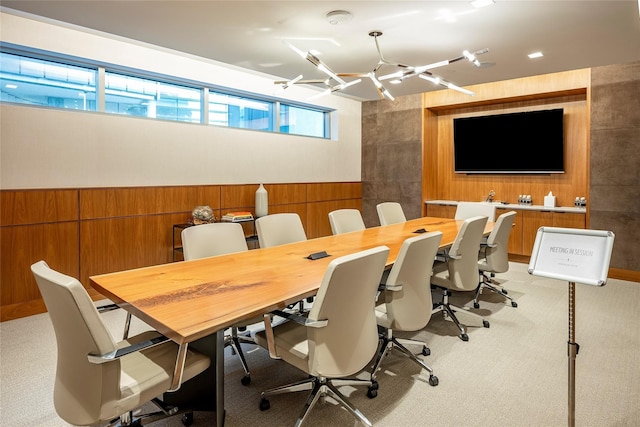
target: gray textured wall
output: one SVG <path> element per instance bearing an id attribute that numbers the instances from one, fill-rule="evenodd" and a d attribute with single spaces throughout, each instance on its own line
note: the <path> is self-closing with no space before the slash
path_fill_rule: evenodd
<path id="1" fill-rule="evenodd" d="M 379 225 L 376 209 L 376 205 L 381 202 L 390 201 L 400 202 L 408 219 L 421 217 L 422 199 L 421 189 L 422 173 L 422 94 L 395 98 L 395 102 L 386 100 L 362 102 L 362 170 L 363 192 L 363 217 L 367 227 Z"/>
<path id="2" fill-rule="evenodd" d="M 628 270 L 640 271 L 640 61 L 630 64 L 605 66 L 592 69 L 591 93 L 590 192 L 590 228 L 610 230 L 616 234 L 610 267 Z"/>

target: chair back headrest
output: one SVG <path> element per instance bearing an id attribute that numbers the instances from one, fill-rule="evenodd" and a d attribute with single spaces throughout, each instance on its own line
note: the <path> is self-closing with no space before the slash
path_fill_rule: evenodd
<path id="1" fill-rule="evenodd" d="M 494 222 L 495 220 L 496 206 L 493 204 L 485 202 L 458 202 L 455 215 L 455 220 L 464 220 L 476 216 L 486 216 L 489 222 Z"/>
<path id="2" fill-rule="evenodd" d="M 356 231 L 360 231 L 366 228 L 361 214 L 358 209 L 340 209 L 328 213 L 328 215 L 333 235 Z"/>
<path id="3" fill-rule="evenodd" d="M 255 224 L 259 242 L 261 248 L 276 246 L 284 244 L 307 240 L 306 234 L 301 219 L 297 213 L 279 213 L 269 215 L 256 219 Z"/>
<path id="4" fill-rule="evenodd" d="M 247 251 L 248 248 L 242 225 L 238 223 L 231 223 L 221 222 L 198 225 L 183 229 L 181 235 L 184 259 L 189 260 L 238 252 Z"/>
<path id="5" fill-rule="evenodd" d="M 377 205 L 376 207 L 379 219 L 381 225 L 386 225 L 405 222 L 406 218 L 402 206 L 397 202 L 384 202 Z"/>
<path id="6" fill-rule="evenodd" d="M 433 265 L 443 233 L 439 232 L 429 232 L 405 240 L 385 282 L 387 286 L 401 286 L 401 290 L 389 292 L 389 300 L 385 306 L 391 329 L 407 331 L 416 331 L 424 328 L 431 318 L 432 298 L 430 286 Z"/>
<path id="7" fill-rule="evenodd" d="M 307 328 L 309 343 L 309 367 L 312 374 L 330 377 L 347 376 L 357 373 L 366 366 L 376 352 L 378 344 L 378 336 L 375 312 L 375 298 L 389 253 L 389 248 L 384 245 L 337 258 L 329 263 L 311 309 L 308 316 L 310 320 L 328 320 L 328 324 L 321 328 Z"/>

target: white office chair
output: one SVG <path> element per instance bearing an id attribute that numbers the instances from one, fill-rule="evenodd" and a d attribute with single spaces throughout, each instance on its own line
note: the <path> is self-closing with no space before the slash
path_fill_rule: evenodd
<path id="1" fill-rule="evenodd" d="M 185 261 L 226 254 L 247 251 L 248 247 L 242 226 L 238 223 L 222 222 L 218 223 L 203 224 L 183 229 L 181 235 L 183 251 Z M 238 335 L 238 329 L 243 329 L 250 325 L 263 322 L 262 315 L 234 325 L 230 328 L 230 335 L 225 336 L 224 346 L 231 346 L 234 352 L 239 358 L 245 373 L 241 380 L 242 385 L 248 385 L 251 381 L 250 371 L 243 351 L 240 344 L 244 343 L 256 345 L 255 341 L 250 336 Z"/>
<path id="2" fill-rule="evenodd" d="M 255 224 L 260 247 L 263 248 L 301 241 L 307 240 L 307 238 L 302 222 L 298 214 L 294 213 L 279 213 L 269 215 L 256 219 Z"/>
<path id="3" fill-rule="evenodd" d="M 296 383 L 261 392 L 260 410 L 271 408 L 267 396 L 305 390 L 312 390 L 295 425 L 300 427 L 320 397 L 329 394 L 348 411 L 366 425 L 371 426 L 369 421 L 336 387 L 343 385 L 365 385 L 369 387 L 368 395 L 371 399 L 377 395 L 377 382 L 370 380 L 350 379 L 349 377 L 361 371 L 371 360 L 377 351 L 378 336 L 374 306 L 376 294 L 389 252 L 386 245 L 337 258 L 329 263 L 317 294 L 316 301 L 307 317 L 281 312 L 275 313 L 290 320 L 271 328 L 269 317 L 265 317 L 266 330 L 256 334 L 256 342 L 269 349 L 271 357 L 280 358 L 311 376 Z M 319 419 L 315 425 L 323 423 Z"/>
<path id="4" fill-rule="evenodd" d="M 297 213 L 277 213 L 258 218 L 255 223 L 260 248 L 264 248 L 308 240 L 301 220 Z M 299 301 L 298 303 L 289 305 L 292 309 L 295 305 L 299 306 L 299 312 L 305 312 L 304 301 Z M 313 303 L 314 297 L 309 297 L 305 300 L 309 303 Z"/>
<path id="5" fill-rule="evenodd" d="M 54 388 L 54 404 L 57 414 L 68 423 L 82 426 L 119 421 L 125 426 L 139 425 L 142 417 L 152 419 L 178 414 L 178 408 L 167 406 L 156 397 L 170 390 L 179 347 L 167 338 L 153 331 L 148 331 L 120 342 L 115 342 L 88 294 L 78 280 L 53 270 L 42 260 L 30 266 L 52 321 L 57 343 L 57 364 Z M 210 364 L 210 358 L 192 350 L 188 350 L 182 381 L 186 382 L 208 368 Z M 132 411 L 148 402 L 153 402 L 163 410 L 157 413 L 133 417 Z"/>
<path id="6" fill-rule="evenodd" d="M 383 292 L 378 299 L 385 302 L 376 307 L 377 325 L 385 331 L 381 334 L 382 344 L 372 370 L 372 379 L 374 379 L 384 357 L 394 348 L 398 350 L 429 372 L 429 384 L 433 386 L 438 385 L 438 379 L 433 373 L 433 369 L 407 349 L 405 345 L 422 345 L 422 354 L 426 356 L 431 354 L 426 343 L 414 340 L 397 338 L 393 335 L 393 331 L 407 331 L 411 332 L 423 329 L 431 319 L 432 301 L 430 285 L 433 264 L 442 236 L 442 232 L 430 232 L 409 238 L 403 242 L 397 258 L 386 279 L 382 288 Z"/>
<path id="7" fill-rule="evenodd" d="M 386 225 L 404 222 L 406 222 L 406 217 L 404 213 L 403 209 L 400 203 L 394 202 L 384 202 L 377 205 L 376 207 L 379 219 L 381 225 Z"/>
<path id="8" fill-rule="evenodd" d="M 462 225 L 453 244 L 445 254 L 446 262 L 435 264 L 434 273 L 431 279 L 431 284 L 443 291 L 443 297 L 442 302 L 438 302 L 434 311 L 442 311 L 445 317 L 449 316 L 461 332 L 460 337 L 463 341 L 468 341 L 469 337 L 466 332 L 466 328 L 461 324 L 455 315 L 455 311 L 449 303 L 449 297 L 452 291 L 460 291 L 469 292 L 477 290 L 479 273 L 477 264 L 480 244 L 488 217 L 482 216 L 477 216 L 465 220 Z M 483 326 L 488 328 L 490 323 L 482 318 Z M 466 311 L 469 315 L 478 316 L 477 314 Z"/>
<path id="9" fill-rule="evenodd" d="M 507 272 L 509 268 L 508 253 L 508 242 L 511 230 L 512 230 L 516 215 L 516 211 L 510 211 L 499 216 L 493 229 L 485 243 L 483 242 L 481 246 L 481 251 L 484 255 L 478 262 L 478 267 L 480 271 L 480 282 L 476 291 L 474 302 L 474 308 L 479 308 L 478 298 L 484 288 L 496 293 L 511 301 L 512 307 L 517 307 L 517 304 L 504 288 L 500 286 L 491 278 L 495 277 L 495 273 L 502 273 Z"/>
<path id="10" fill-rule="evenodd" d="M 340 209 L 329 212 L 328 216 L 333 235 L 356 231 L 364 230 L 366 227 L 359 209 Z"/>
<path id="11" fill-rule="evenodd" d="M 490 203 L 484 202 L 459 202 L 457 206 L 454 219 L 459 220 L 464 220 L 476 216 L 486 216 L 489 222 L 495 222 L 496 206 Z"/>

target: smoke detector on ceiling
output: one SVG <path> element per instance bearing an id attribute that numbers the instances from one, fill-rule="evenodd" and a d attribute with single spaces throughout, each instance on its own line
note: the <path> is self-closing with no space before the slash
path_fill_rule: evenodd
<path id="1" fill-rule="evenodd" d="M 328 12 L 325 16 L 326 20 L 332 25 L 339 25 L 347 22 L 351 20 L 352 15 L 349 11 L 341 10 L 336 10 Z"/>

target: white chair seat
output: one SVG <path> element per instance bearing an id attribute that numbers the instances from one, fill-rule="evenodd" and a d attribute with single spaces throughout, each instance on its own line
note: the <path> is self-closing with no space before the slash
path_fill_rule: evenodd
<path id="1" fill-rule="evenodd" d="M 172 380 L 172 374 L 177 358 L 177 345 L 160 345 L 138 352 L 129 355 L 121 360 L 120 392 L 121 392 L 123 404 L 128 397 L 136 400 L 133 406 L 138 406 L 160 395 L 170 388 Z M 187 350 L 187 361 L 183 374 L 183 380 L 192 378 L 207 368 L 210 363 L 210 359 L 202 354 Z M 118 348 L 122 348 L 160 336 L 157 332 L 148 331 L 118 343 Z M 120 414 L 113 414 L 114 417 Z M 154 363 L 149 363 L 150 359 Z"/>
<path id="2" fill-rule="evenodd" d="M 278 326 L 278 333 L 274 338 L 276 347 L 278 348 L 278 356 L 287 362 L 304 371 L 308 369 L 309 349 L 307 331 L 292 321 Z M 255 334 L 255 339 L 258 344 L 267 349 L 268 345 L 265 331 L 260 331 Z"/>

